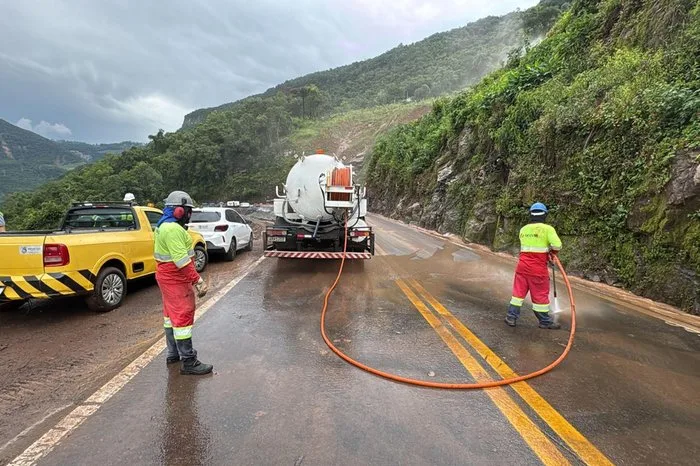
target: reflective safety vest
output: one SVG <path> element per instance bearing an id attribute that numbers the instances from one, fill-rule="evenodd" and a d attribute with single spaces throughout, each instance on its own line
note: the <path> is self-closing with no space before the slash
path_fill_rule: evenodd
<path id="1" fill-rule="evenodd" d="M 175 222 L 162 223 L 155 231 L 155 235 L 154 256 L 157 261 L 163 263 L 172 262 L 179 270 L 188 265 L 194 256 L 193 241 L 191 237 L 188 233 L 182 226 Z"/>
<path id="2" fill-rule="evenodd" d="M 517 267 L 516 272 L 526 275 L 541 276 L 548 276 L 547 261 L 548 263 L 548 253 L 553 250 L 557 251 L 561 249 L 562 243 L 555 229 L 550 225 L 543 223 L 532 223 L 521 228 L 519 235 L 521 245 L 520 252 L 520 259 Z"/>
<path id="3" fill-rule="evenodd" d="M 129 223 L 135 223 L 134 221 L 133 214 L 129 212 L 130 213 L 122 212 L 124 213 L 120 213 L 119 218 L 120 226 L 123 227 L 127 227 Z"/>

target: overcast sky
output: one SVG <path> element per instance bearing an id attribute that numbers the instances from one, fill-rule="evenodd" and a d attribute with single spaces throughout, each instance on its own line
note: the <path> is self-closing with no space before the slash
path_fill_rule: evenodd
<path id="1" fill-rule="evenodd" d="M 90 142 L 144 141 L 159 128 L 172 132 L 180 127 L 185 114 L 197 108 L 215 106 L 260 92 L 293 77 L 373 57 L 401 43 L 408 44 L 438 32 L 461 26 L 487 15 L 498 15 L 537 4 L 536 0 L 179 0 L 106 2 L 99 0 L 3 0 L 0 29 L 0 118 L 54 139 L 72 139 Z"/>

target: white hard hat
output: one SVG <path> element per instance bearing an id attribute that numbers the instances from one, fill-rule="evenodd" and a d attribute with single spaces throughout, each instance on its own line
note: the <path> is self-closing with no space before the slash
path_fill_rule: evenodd
<path id="1" fill-rule="evenodd" d="M 182 191 L 172 191 L 165 200 L 165 206 L 181 206 L 194 207 L 193 201 L 190 196 L 186 192 Z"/>
<path id="2" fill-rule="evenodd" d="M 133 193 L 126 193 L 123 200 L 125 201 L 123 202 L 130 202 L 135 200 L 135 197 Z"/>

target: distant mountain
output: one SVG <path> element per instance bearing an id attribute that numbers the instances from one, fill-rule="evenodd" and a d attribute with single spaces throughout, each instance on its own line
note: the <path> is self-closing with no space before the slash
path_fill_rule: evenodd
<path id="1" fill-rule="evenodd" d="M 18 127 L 0 118 L 0 198 L 7 194 L 20 191 L 28 191 L 45 182 L 60 177 L 69 170 L 78 166 L 101 159 L 109 152 L 118 153 L 139 143 L 128 142 L 113 144 L 103 144 L 93 145 L 79 142 L 67 141 L 53 141 L 30 131 Z"/>
<path id="2" fill-rule="evenodd" d="M 55 141 L 59 146 L 82 158 L 85 162 L 94 162 L 101 159 L 106 155 L 112 153 L 120 153 L 132 147 L 144 145 L 142 143 L 127 141 L 116 143 L 90 144 L 76 141 L 62 141 Z"/>
<path id="3" fill-rule="evenodd" d="M 185 116 L 182 128 L 187 128 L 202 122 L 211 111 L 229 109 L 248 100 L 260 97 L 271 97 L 278 93 L 299 93 L 309 86 L 313 87 L 316 99 L 323 101 L 316 116 L 336 113 L 358 108 L 365 108 L 408 100 L 419 100 L 455 91 L 476 83 L 487 73 L 496 69 L 506 60 L 509 52 L 541 38 L 568 5 L 568 0 L 542 0 L 538 5 L 523 11 L 517 11 L 498 17 L 492 16 L 481 19 L 463 27 L 435 34 L 421 41 L 408 45 L 402 44 L 374 58 L 329 70 L 313 73 L 287 81 L 266 91 L 262 94 L 212 108 L 199 109 Z"/>

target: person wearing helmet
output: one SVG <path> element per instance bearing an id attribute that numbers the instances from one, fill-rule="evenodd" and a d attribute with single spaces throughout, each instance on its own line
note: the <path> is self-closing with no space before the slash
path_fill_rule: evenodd
<path id="1" fill-rule="evenodd" d="M 201 375 L 212 372 L 213 366 L 199 361 L 192 343 L 192 333 L 195 311 L 194 285 L 199 298 L 205 296 L 209 288 L 195 268 L 193 260 L 194 255 L 192 240 L 184 227 L 189 222 L 194 205 L 190 196 L 185 191 L 173 191 L 166 199 L 163 214 L 156 226 L 155 235 L 154 255 L 157 263 L 156 270 L 156 278 L 163 297 L 164 330 L 166 335 L 167 349 L 166 363 L 170 364 L 182 361 L 180 374 Z"/>
<path id="2" fill-rule="evenodd" d="M 519 237 L 521 245 L 519 260 L 515 273 L 512 297 L 505 321 L 510 327 L 515 327 L 525 298 L 529 292 L 532 300 L 534 313 L 539 322 L 539 327 L 545 329 L 557 329 L 561 326 L 554 321 L 549 312 L 549 278 L 548 263 L 551 255 L 556 255 L 563 245 L 554 227 L 545 223 L 548 212 L 547 208 L 543 203 L 537 202 L 530 207 L 530 222 L 520 230 Z"/>
<path id="3" fill-rule="evenodd" d="M 135 197 L 133 193 L 126 193 L 123 200 L 124 202 L 135 203 Z"/>

